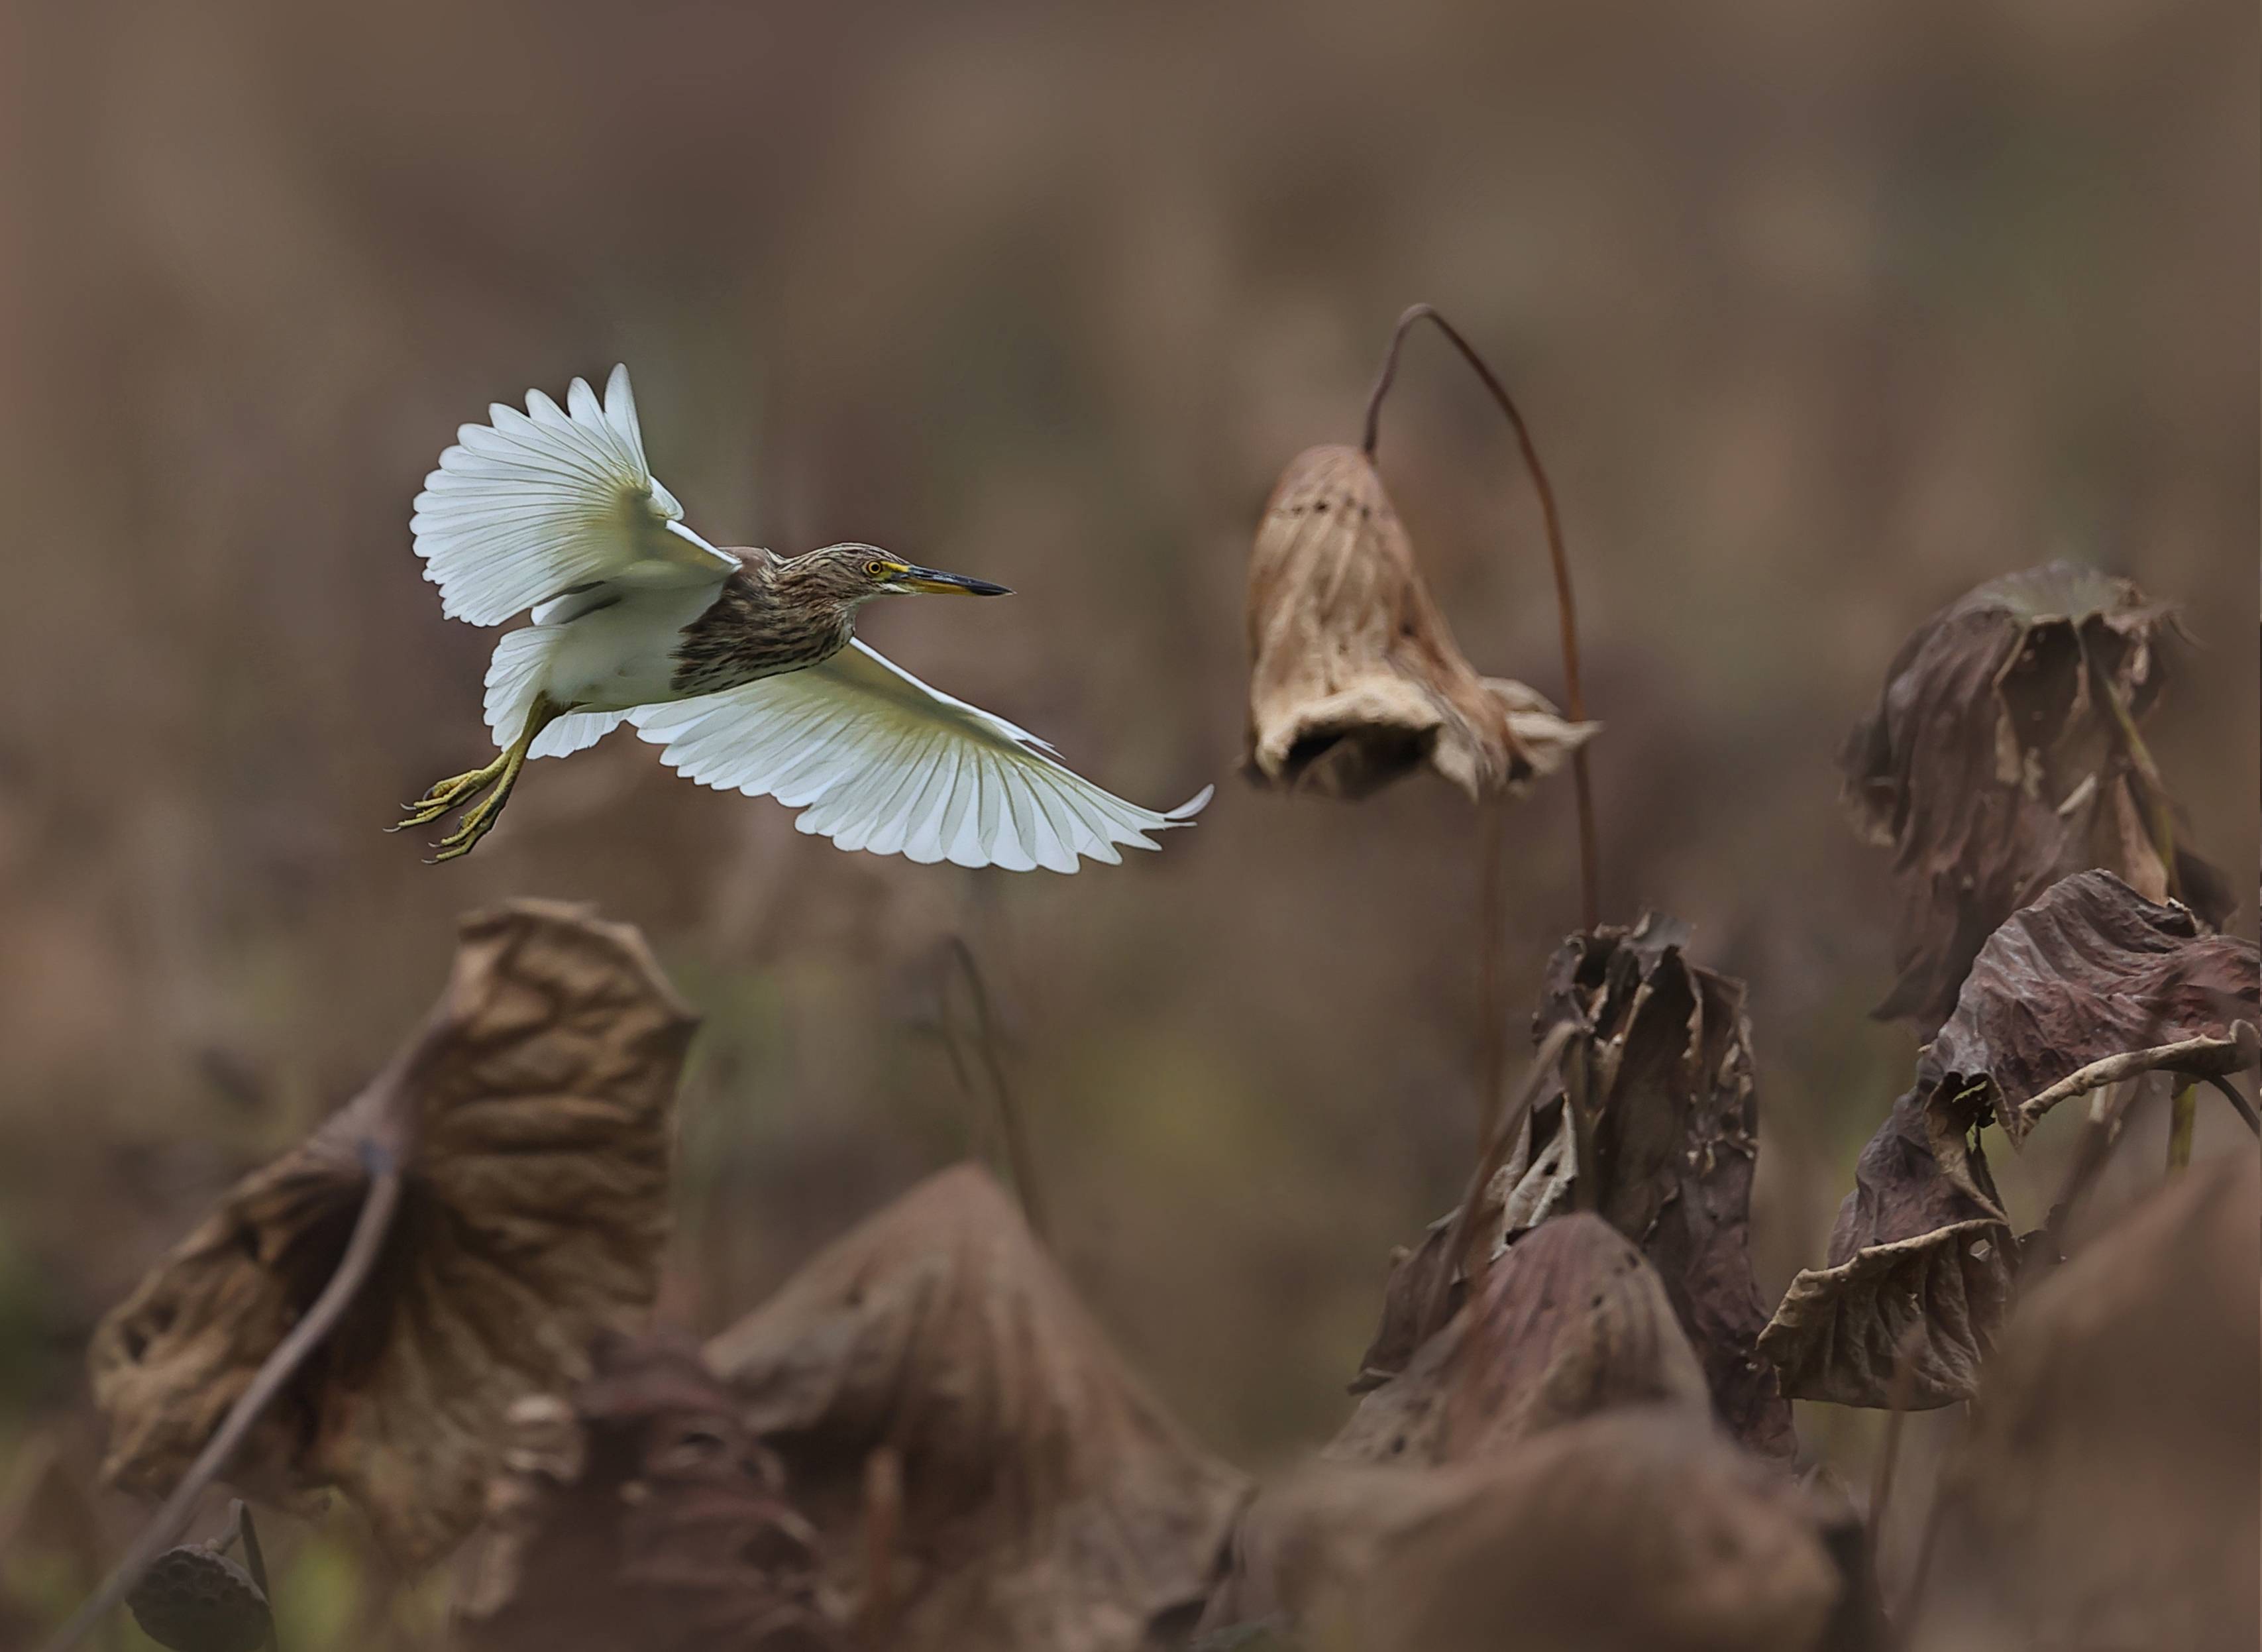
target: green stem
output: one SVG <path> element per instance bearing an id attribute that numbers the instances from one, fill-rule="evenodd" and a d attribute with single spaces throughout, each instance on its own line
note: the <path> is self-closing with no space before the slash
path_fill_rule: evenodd
<path id="1" fill-rule="evenodd" d="M 2194 1087 L 2187 1083 L 2178 1089 L 2172 1100 L 2166 1162 L 2167 1169 L 2172 1173 L 2186 1168 L 2190 1163 L 2196 1109 Z"/>

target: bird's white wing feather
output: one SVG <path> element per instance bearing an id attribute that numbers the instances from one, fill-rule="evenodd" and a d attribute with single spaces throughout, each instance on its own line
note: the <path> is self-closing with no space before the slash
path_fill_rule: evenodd
<path id="1" fill-rule="evenodd" d="M 1034 737 L 1005 719 L 938 692 L 857 641 L 822 664 L 692 699 L 638 708 L 629 714 L 644 739 L 663 746 L 662 761 L 702 784 L 774 797 L 801 812 L 796 829 L 832 839 L 841 849 L 904 855 L 917 862 L 1073 872 L 1083 856 L 1117 864 L 1121 847 L 1156 848 L 1146 833 L 1184 824 L 1208 801 L 1210 789 L 1166 814 L 1116 797 L 1046 754 Z"/>
<path id="2" fill-rule="evenodd" d="M 411 525 L 428 579 L 440 587 L 446 615 L 480 624 L 494 624 L 573 588 L 606 580 L 658 587 L 720 582 L 738 563 L 681 525 L 681 506 L 649 473 L 626 368 L 616 366 L 602 404 L 584 379 L 573 380 L 564 409 L 541 391 L 529 392 L 526 412 L 494 403 L 488 425 L 465 424 L 418 495 Z"/>

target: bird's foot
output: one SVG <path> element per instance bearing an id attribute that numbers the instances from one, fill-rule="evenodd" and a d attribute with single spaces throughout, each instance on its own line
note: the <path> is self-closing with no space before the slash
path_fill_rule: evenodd
<path id="1" fill-rule="evenodd" d="M 511 789 L 511 776 L 496 784 L 487 795 L 463 815 L 456 830 L 433 846 L 436 851 L 429 863 L 439 863 L 468 855 L 491 829 Z"/>
<path id="2" fill-rule="evenodd" d="M 567 710 L 538 694 L 517 739 L 485 767 L 438 782 L 421 799 L 406 806 L 407 814 L 392 830 L 429 824 L 457 808 L 465 808 L 456 831 L 436 843 L 432 864 L 466 855 L 486 835 L 514 789 L 530 749 L 543 730 Z"/>
<path id="3" fill-rule="evenodd" d="M 468 854 L 488 833 L 513 790 L 525 761 L 522 743 L 507 754 L 490 789 L 460 816 L 457 830 L 436 843 L 432 864 L 452 860 Z M 448 804 L 443 803 L 433 815 L 447 812 Z"/>
<path id="4" fill-rule="evenodd" d="M 438 781 L 414 802 L 404 805 L 404 818 L 385 830 L 392 832 L 430 824 L 465 802 L 484 786 L 499 779 L 508 766 L 507 754 L 501 754 L 486 767 Z"/>

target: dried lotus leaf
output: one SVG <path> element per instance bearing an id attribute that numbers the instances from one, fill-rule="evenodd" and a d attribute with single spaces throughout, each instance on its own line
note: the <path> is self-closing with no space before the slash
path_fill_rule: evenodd
<path id="1" fill-rule="evenodd" d="M 1462 655 L 1421 578 L 1408 539 L 1370 458 L 1355 447 L 1311 448 L 1291 463 L 1268 504 L 1256 539 L 1250 568 L 1248 625 L 1252 658 L 1247 772 L 1262 783 L 1340 798 L 1358 799 L 1427 766 L 1473 798 L 1515 793 L 1565 762 L 1597 725 L 1567 722 L 1536 691 L 1515 681 L 1480 679 Z"/>
<path id="2" fill-rule="evenodd" d="M 335 1485 L 364 1508 L 384 1547 L 404 1566 L 425 1563 L 446 1551 L 479 1519 L 506 1412 L 522 1394 L 552 1390 L 580 1374 L 594 1335 L 634 1323 L 652 1301 L 667 1219 L 668 1169 L 675 1084 L 695 1022 L 668 987 L 635 930 L 555 904 L 522 901 L 466 919 L 449 985 L 424 1028 L 378 1080 L 294 1150 L 244 1179 L 98 1327 L 89 1355 L 95 1396 L 112 1430 L 105 1476 L 126 1487 L 162 1492 L 177 1481 L 259 1367 L 333 1273 L 368 1187 L 373 1153 L 400 1152 L 404 1170 L 401 1201 L 374 1271 L 331 1336 L 313 1354 L 251 1434 L 230 1478 L 285 1497 Z"/>

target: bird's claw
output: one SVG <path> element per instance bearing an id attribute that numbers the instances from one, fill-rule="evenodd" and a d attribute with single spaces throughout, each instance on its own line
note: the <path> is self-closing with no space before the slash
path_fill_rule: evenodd
<path id="1" fill-rule="evenodd" d="M 390 830 L 428 825 L 456 809 L 464 809 L 457 830 L 431 846 L 437 851 L 428 863 L 437 863 L 465 855 L 487 834 L 512 792 L 536 738 L 560 712 L 546 697 L 539 696 L 518 739 L 485 767 L 439 781 L 414 803 L 404 805 L 405 817 Z"/>
<path id="2" fill-rule="evenodd" d="M 502 780 L 506 765 L 500 760 L 494 764 L 437 782 L 421 797 L 403 805 L 403 818 L 385 829 L 389 833 L 430 825 L 472 798 L 482 786 Z M 434 846 L 443 851 L 437 859 L 453 859 L 469 851 L 491 826 L 507 788 L 498 785 L 487 797 L 469 807 L 457 831 Z"/>
<path id="3" fill-rule="evenodd" d="M 404 817 L 386 830 L 391 833 L 430 824 L 465 800 L 482 785 L 498 779 L 502 770 L 503 762 L 499 759 L 495 763 L 438 781 L 416 800 L 403 804 Z"/>
<path id="4" fill-rule="evenodd" d="M 469 852 L 491 827 L 495 812 L 490 799 L 467 813 L 459 824 L 457 829 L 431 846 L 441 852 L 437 858 L 449 859 Z"/>
<path id="5" fill-rule="evenodd" d="M 436 864 L 459 858 L 469 854 L 484 837 L 493 825 L 493 816 L 483 818 L 468 817 L 458 830 L 432 845 L 436 853 L 427 858 L 426 864 Z"/>
<path id="6" fill-rule="evenodd" d="M 427 862 L 434 864 L 466 855 L 492 828 L 510 790 L 515 771 L 506 771 L 487 794 L 465 810 L 456 830 L 431 846 L 438 852 Z M 458 787 L 452 795 L 412 806 L 410 813 L 393 829 L 431 823 L 458 805 L 465 791 Z M 443 787 L 452 786 L 454 783 L 443 783 Z"/>

